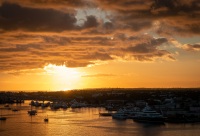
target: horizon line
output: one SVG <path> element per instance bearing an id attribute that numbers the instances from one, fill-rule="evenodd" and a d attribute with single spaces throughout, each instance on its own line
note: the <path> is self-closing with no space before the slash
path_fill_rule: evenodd
<path id="1" fill-rule="evenodd" d="M 23 91 L 28 92 L 41 92 L 39 91 L 46 92 L 66 91 L 82 90 L 92 90 L 97 89 L 95 90 L 104 89 L 200 89 L 200 87 L 154 87 L 156 88 L 152 87 L 137 87 L 129 88 L 115 87 L 111 88 L 113 87 L 106 87 L 104 88 L 83 88 L 79 89 L 81 88 L 77 89 L 68 89 L 64 90 L 66 89 L 56 90 L 49 90 L 51 89 L 47 90 L 38 90 L 40 89 L 36 90 L 30 90 L 32 89 L 28 90 L 0 90 L 0 92 L 14 91 L 19 92 L 25 92 Z"/>

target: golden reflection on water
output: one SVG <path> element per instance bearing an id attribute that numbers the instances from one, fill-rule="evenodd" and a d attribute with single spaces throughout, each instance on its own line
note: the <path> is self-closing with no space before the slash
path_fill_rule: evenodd
<path id="1" fill-rule="evenodd" d="M 0 136 L 67 136 L 65 135 L 72 136 L 78 136 L 82 135 L 89 136 L 122 136 L 120 135 L 127 136 L 170 136 L 175 135 L 188 136 L 186 135 L 198 136 L 200 132 L 200 124 L 190 125 L 192 124 L 177 124 L 153 125 L 136 123 L 131 120 L 122 121 L 112 119 L 111 117 L 100 117 L 98 113 L 106 110 L 102 108 L 81 108 L 73 109 L 69 108 L 65 110 L 61 109 L 57 110 L 52 110 L 49 108 L 44 109 L 40 108 L 35 108 L 39 113 L 35 116 L 28 116 L 27 112 L 30 108 L 28 100 L 25 104 L 17 105 L 16 104 L 9 106 L 12 108 L 17 108 L 21 110 L 15 113 L 11 110 L 3 109 L 1 113 L 7 117 L 7 121 L 0 121 Z M 44 122 L 44 118 L 48 116 L 49 120 L 48 122 Z M 0 105 L 1 109 L 4 105 Z"/>

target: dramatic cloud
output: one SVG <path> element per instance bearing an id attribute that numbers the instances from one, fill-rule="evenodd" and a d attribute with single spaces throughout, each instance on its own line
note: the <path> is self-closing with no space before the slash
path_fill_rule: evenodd
<path id="1" fill-rule="evenodd" d="M 3 3 L 1 7 L 0 8 L 0 17 L 1 15 L 0 22 L 0 28 L 7 31 L 12 30 L 18 30 L 37 31 L 61 31 L 74 29 L 74 24 L 76 21 L 75 17 L 72 15 L 51 9 L 38 9 L 32 8 L 22 7 L 19 5 L 15 4 Z"/>
<path id="2" fill-rule="evenodd" d="M 94 65 L 98 62 L 106 62 L 115 60 L 144 61 L 156 61 L 157 59 L 170 60 L 174 60 L 173 51 L 168 48 L 169 44 L 177 46 L 171 39 L 177 36 L 196 36 L 200 36 L 200 0 L 62 0 L 58 1 L 54 0 L 2 0 L 0 3 L 0 31 L 1 35 L 0 40 L 0 70 L 4 71 L 9 70 L 15 70 L 41 68 L 50 63 L 58 65 L 65 65 L 68 67 L 84 67 Z M 199 44 L 182 43 L 178 45 L 180 49 L 195 51 L 199 51 Z"/>
<path id="3" fill-rule="evenodd" d="M 190 44 L 187 44 L 183 46 L 184 49 L 190 51 L 200 51 L 200 44 L 192 44 L 194 45 Z"/>
<path id="4" fill-rule="evenodd" d="M 135 45 L 130 46 L 126 48 L 121 49 L 125 54 L 125 55 L 129 54 L 131 56 L 136 60 L 141 61 L 151 61 L 155 58 L 166 57 L 169 59 L 175 60 L 174 59 L 173 57 L 168 51 L 159 49 L 158 47 L 162 45 L 163 44 L 168 42 L 168 40 L 164 38 L 156 38 L 158 39 L 153 38 L 152 39 L 148 39 L 148 40 L 144 42 L 144 41 Z M 146 37 L 141 37 L 144 38 Z"/>
<path id="5" fill-rule="evenodd" d="M 199 35 L 200 30 L 199 32 L 200 16 L 200 1 L 198 0 L 125 0 L 121 1 L 121 0 L 110 1 L 102 0 L 98 0 L 99 4 L 104 8 L 108 10 L 114 11 L 116 18 L 114 18 L 126 26 L 130 26 L 134 30 L 140 30 L 145 28 L 145 29 L 153 27 L 153 25 L 156 21 L 157 32 L 160 34 L 168 34 L 169 36 L 168 32 L 173 33 L 177 33 L 183 35 L 193 34 L 197 34 Z"/>
<path id="6" fill-rule="evenodd" d="M 97 27 L 98 25 L 98 23 L 95 17 L 93 16 L 88 16 L 87 19 L 88 20 L 84 23 L 84 27 L 88 28 L 93 27 Z"/>
<path id="7" fill-rule="evenodd" d="M 91 0 L 1 0 L 0 3 L 1 4 L 5 2 L 13 3 L 15 4 L 19 4 L 26 7 L 46 8 L 57 9 L 62 10 L 66 8 L 66 7 L 69 8 L 83 7 L 94 6 L 94 3 L 91 2 Z"/>

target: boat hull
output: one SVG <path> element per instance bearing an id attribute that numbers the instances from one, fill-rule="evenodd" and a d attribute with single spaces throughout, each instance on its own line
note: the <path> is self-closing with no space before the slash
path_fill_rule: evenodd
<path id="1" fill-rule="evenodd" d="M 136 117 L 138 118 L 133 118 L 133 121 L 137 122 L 146 123 L 164 123 L 165 119 L 166 118 L 150 118 L 140 117 Z"/>
<path id="2" fill-rule="evenodd" d="M 28 111 L 28 114 L 31 115 L 36 115 L 37 113 L 37 111 L 35 110 L 32 110 Z"/>
<path id="3" fill-rule="evenodd" d="M 8 118 L 4 117 L 0 117 L 0 120 L 6 120 Z"/>
<path id="4" fill-rule="evenodd" d="M 112 116 L 113 113 L 99 113 L 100 116 Z"/>

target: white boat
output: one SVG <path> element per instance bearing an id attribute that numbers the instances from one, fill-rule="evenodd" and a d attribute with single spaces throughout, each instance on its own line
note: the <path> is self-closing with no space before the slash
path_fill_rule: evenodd
<path id="1" fill-rule="evenodd" d="M 119 110 L 115 113 L 112 114 L 112 118 L 115 119 L 123 120 L 127 119 L 127 115 L 124 111 L 124 110 L 121 109 Z"/>
<path id="2" fill-rule="evenodd" d="M 127 119 L 127 116 L 123 113 L 114 113 L 116 114 L 112 114 L 112 118 L 115 119 L 123 120 Z"/>
<path id="3" fill-rule="evenodd" d="M 137 111 L 133 117 L 133 120 L 139 122 L 155 123 L 164 123 L 165 119 L 162 114 L 159 113 L 154 110 L 148 106 L 146 106 L 142 111 L 138 112 Z"/>
<path id="4" fill-rule="evenodd" d="M 76 102 L 78 101 L 74 100 L 71 105 L 71 108 L 77 108 L 86 107 L 87 106 L 86 103 Z"/>

